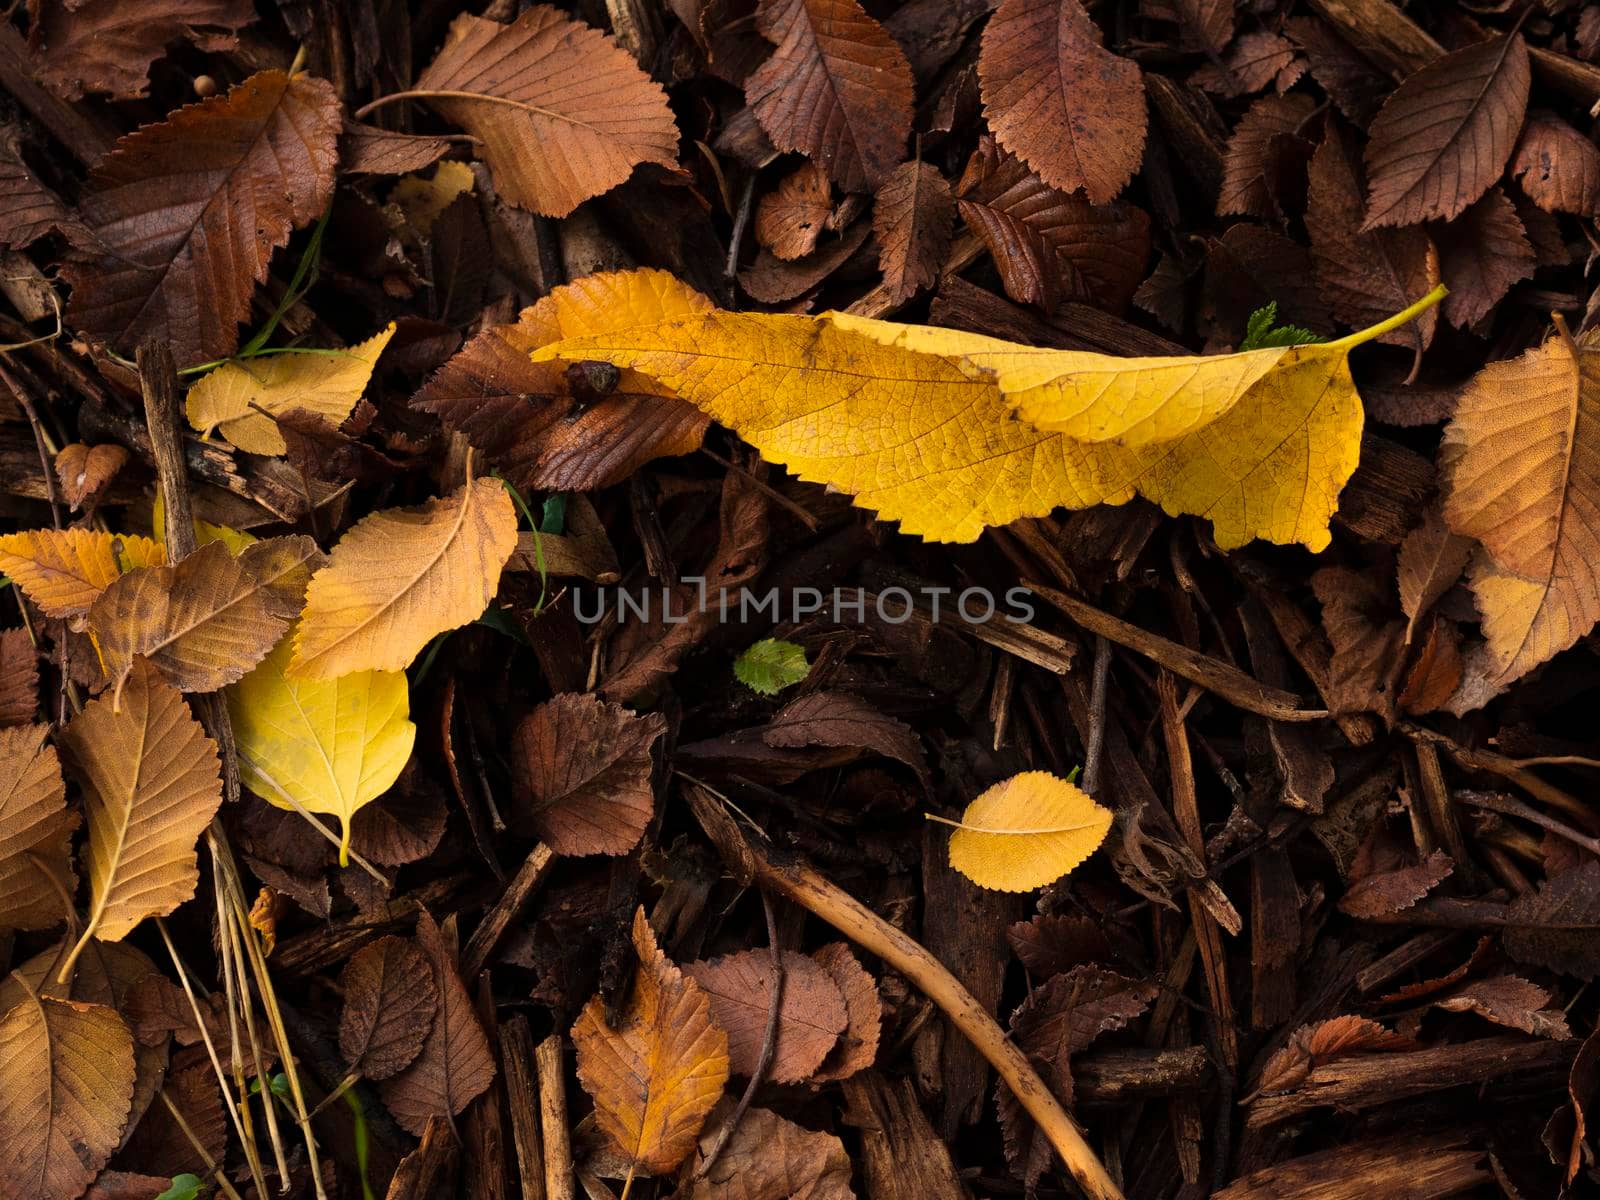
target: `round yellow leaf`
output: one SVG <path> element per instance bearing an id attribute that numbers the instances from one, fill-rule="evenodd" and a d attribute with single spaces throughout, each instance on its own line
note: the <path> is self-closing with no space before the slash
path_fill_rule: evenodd
<path id="1" fill-rule="evenodd" d="M 1067 874 L 1099 847 L 1109 830 L 1113 815 L 1075 785 L 1045 771 L 1022 772 L 990 788 L 968 805 L 949 844 L 949 864 L 982 888 L 1019 893 L 1039 888 Z"/>

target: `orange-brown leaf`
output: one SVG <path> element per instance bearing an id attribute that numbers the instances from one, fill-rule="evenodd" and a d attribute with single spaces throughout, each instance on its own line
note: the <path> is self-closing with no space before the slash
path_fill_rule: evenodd
<path id="1" fill-rule="evenodd" d="M 851 1185 L 852 1163 L 840 1139 L 831 1133 L 811 1131 L 767 1109 L 753 1107 L 744 1112 L 709 1171 L 697 1178 L 684 1200 L 857 1200 Z M 724 1133 L 735 1104 L 726 1099 L 707 1125 L 700 1142 L 700 1160 Z"/>
<path id="2" fill-rule="evenodd" d="M 39 679 L 37 650 L 27 629 L 22 628 L 0 630 L 0 726 L 24 725 L 32 723 L 37 712 Z"/>
<path id="3" fill-rule="evenodd" d="M 168 340 L 181 367 L 231 354 L 237 343 L 237 325 L 248 316 L 253 287 L 265 278 L 269 259 L 293 229 L 316 218 L 325 208 L 333 187 L 340 122 L 338 101 L 327 82 L 308 76 L 266 70 L 243 81 L 226 94 L 178 110 L 165 121 L 130 133 L 91 173 L 80 207 L 86 222 L 106 246 L 104 255 L 68 267 L 65 274 L 73 289 L 67 317 L 74 326 L 127 352 L 151 336 Z"/>
<path id="4" fill-rule="evenodd" d="M 183 37 L 212 53 L 233 49 L 237 44 L 236 29 L 255 21 L 255 7 L 249 0 L 71 0 L 34 6 L 30 11 L 35 21 L 29 33 L 39 79 L 65 99 L 78 99 L 86 93 L 108 93 L 120 100 L 146 95 L 149 69 L 171 43 Z"/>
<path id="5" fill-rule="evenodd" d="M 776 1083 L 795 1083 L 808 1079 L 824 1062 L 847 1027 L 849 1018 L 843 994 L 828 971 L 811 958 L 793 951 L 782 952 L 783 976 L 776 1042 L 766 1077 Z M 716 1024 L 726 1031 L 729 1065 L 734 1074 L 752 1076 L 758 1063 L 776 979 L 769 950 L 744 951 L 688 965 L 685 972 L 708 995 Z"/>
<path id="6" fill-rule="evenodd" d="M 89 446 L 81 443 L 64 446 L 57 454 L 54 463 L 64 496 L 73 510 L 77 510 L 85 500 L 101 490 L 117 473 L 130 457 L 126 449 L 114 443 Z"/>
<path id="7" fill-rule="evenodd" d="M 70 864 L 70 835 L 78 823 L 77 814 L 67 809 L 59 762 L 54 748 L 45 741 L 48 730 L 46 726 L 17 726 L 0 729 L 0 930 L 45 929 L 66 920 L 64 897 L 72 894 L 75 883 Z"/>
<path id="8" fill-rule="evenodd" d="M 1554 114 L 1542 112 L 1531 116 L 1524 127 L 1509 168 L 1509 174 L 1519 179 L 1526 195 L 1547 212 L 1566 212 L 1590 219 L 1600 213 L 1600 151 L 1590 139 Z"/>
<path id="9" fill-rule="evenodd" d="M 145 537 L 117 535 L 88 529 L 62 530 L 31 530 L 0 537 L 0 567 L 48 617 L 76 617 L 86 613 L 96 598 L 125 571 L 166 561 L 161 545 Z"/>
<path id="10" fill-rule="evenodd" d="M 754 225 L 757 241 L 780 259 L 791 260 L 805 256 L 815 249 L 817 242 L 832 211 L 831 193 L 826 173 L 813 163 L 807 162 L 781 180 L 777 188 L 763 197 L 756 210 Z"/>
<path id="11" fill-rule="evenodd" d="M 949 184 L 935 167 L 923 162 L 902 163 L 879 190 L 875 200 L 872 225 L 879 247 L 879 263 L 890 303 L 901 304 L 917 291 L 936 282 L 952 234 L 956 208 Z"/>
<path id="12" fill-rule="evenodd" d="M 846 1028 L 837 1043 L 811 1077 L 814 1083 L 839 1081 L 871 1066 L 877 1056 L 882 1024 L 883 1006 L 876 982 L 862 966 L 846 942 L 830 943 L 813 953 L 812 958 L 833 980 L 844 998 L 847 1015 Z"/>

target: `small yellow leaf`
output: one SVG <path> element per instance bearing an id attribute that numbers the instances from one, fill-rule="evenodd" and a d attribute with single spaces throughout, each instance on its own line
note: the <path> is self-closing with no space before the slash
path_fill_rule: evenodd
<path id="1" fill-rule="evenodd" d="M 368 340 L 344 350 L 273 354 L 225 363 L 202 378 L 189 392 L 185 409 L 192 426 L 208 434 L 215 428 L 238 449 L 261 455 L 284 455 L 287 446 L 271 415 L 282 415 L 296 409 L 310 411 L 336 427 L 346 420 L 363 393 L 378 359 L 396 329 L 392 323 Z"/>
<path id="2" fill-rule="evenodd" d="M 470 164 L 455 160 L 440 161 L 430 177 L 417 173 L 404 176 L 396 183 L 390 194 L 389 201 L 398 208 L 411 232 L 424 238 L 429 234 L 436 219 L 458 196 L 472 192 L 476 183 Z"/>
<path id="3" fill-rule="evenodd" d="M 398 672 L 356 671 L 331 680 L 290 678 L 287 672 L 293 635 L 287 635 L 261 664 L 225 691 L 238 752 L 242 782 L 252 791 L 278 807 L 338 816 L 342 825 L 341 864 L 347 856 L 351 819 L 362 806 L 391 788 L 410 756 L 416 731 L 410 719 L 406 676 Z"/>
<path id="4" fill-rule="evenodd" d="M 482 614 L 496 592 L 501 571 L 517 545 L 516 512 L 506 488 L 496 479 L 476 479 L 451 495 L 414 508 L 374 512 L 348 531 L 333 550 L 328 563 L 311 578 L 303 618 L 294 636 L 294 652 L 288 673 L 298 678 L 327 679 L 362 670 L 395 671 L 404 669 L 436 634 L 467 624 Z"/>
<path id="5" fill-rule="evenodd" d="M 949 843 L 949 864 L 982 888 L 1020 893 L 1042 887 L 1069 873 L 1099 847 L 1110 827 L 1113 815 L 1075 785 L 1043 770 L 1017 774 L 988 789 L 969 804 Z"/>
<path id="6" fill-rule="evenodd" d="M 641 908 L 634 918 L 633 939 L 640 963 L 631 995 L 615 1028 L 607 1022 L 605 998 L 597 994 L 587 1004 L 570 1032 L 576 1047 L 578 1079 L 594 1101 L 596 1124 L 622 1156 L 642 1171 L 659 1175 L 671 1172 L 689 1155 L 705 1120 L 720 1097 L 729 1076 L 728 1037 L 713 1021 L 710 999 L 660 949 Z"/>
<path id="7" fill-rule="evenodd" d="M 242 553 L 246 547 L 258 541 L 256 537 L 248 532 L 206 522 L 197 517 L 193 520 L 197 547 L 202 547 L 212 542 L 220 541 L 236 556 Z M 154 540 L 165 545 L 165 534 L 164 504 L 161 492 L 157 489 L 152 510 L 152 528 Z"/>
<path id="8" fill-rule="evenodd" d="M 165 557 L 161 544 L 137 535 L 119 535 L 87 529 L 33 530 L 0 537 L 0 567 L 48 617 L 71 617 L 83 615 L 101 593 L 126 570 L 164 563 Z"/>

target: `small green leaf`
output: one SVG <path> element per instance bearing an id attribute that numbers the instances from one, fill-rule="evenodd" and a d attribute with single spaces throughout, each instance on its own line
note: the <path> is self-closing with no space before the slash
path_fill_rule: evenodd
<path id="1" fill-rule="evenodd" d="M 738 656 L 733 666 L 736 678 L 757 693 L 770 696 L 805 679 L 810 669 L 803 647 L 796 643 L 768 638 L 754 643 Z"/>
<path id="2" fill-rule="evenodd" d="M 200 1196 L 204 1185 L 202 1180 L 194 1174 L 186 1173 L 172 1177 L 170 1186 L 154 1200 L 196 1200 Z"/>
<path id="3" fill-rule="evenodd" d="M 1238 347 L 1239 351 L 1291 346 L 1324 342 L 1325 338 L 1307 329 L 1291 325 L 1274 328 L 1277 315 L 1277 307 L 1274 301 L 1254 311 L 1248 320 L 1245 337 Z"/>

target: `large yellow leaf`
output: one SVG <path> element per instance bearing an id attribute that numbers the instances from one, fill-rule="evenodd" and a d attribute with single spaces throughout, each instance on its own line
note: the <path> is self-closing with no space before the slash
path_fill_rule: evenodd
<path id="1" fill-rule="evenodd" d="M 1382 324 L 1332 343 L 1211 358 L 1135 359 L 1033 349 L 975 335 L 834 314 L 813 317 L 718 312 L 619 333 L 577 337 L 534 351 L 534 361 L 599 359 L 649 374 L 802 478 L 835 486 L 908 532 L 935 540 L 972 541 L 985 527 L 1067 506 L 1123 502 L 1140 493 L 1169 511 L 1211 518 L 1218 544 L 1229 549 L 1257 537 L 1323 548 L 1340 490 L 1357 463 L 1363 415 L 1347 366 L 1347 351 L 1439 301 L 1440 290 Z M 1013 406 L 1071 436 L 1017 422 Z"/>
<path id="2" fill-rule="evenodd" d="M 1600 333 L 1592 331 L 1573 340 L 1563 332 L 1517 358 L 1488 364 L 1466 387 L 1446 432 L 1442 455 L 1446 484 L 1445 516 L 1453 531 L 1478 539 L 1485 549 L 1469 572 L 1487 643 L 1486 662 L 1471 664 L 1490 684 L 1482 699 L 1571 645 L 1600 619 Z"/>
<path id="3" fill-rule="evenodd" d="M 46 616 L 69 617 L 82 615 L 99 595 L 125 571 L 165 562 L 163 547 L 147 538 L 85 529 L 33 530 L 0 537 L 0 571 L 11 577 Z"/>
<path id="4" fill-rule="evenodd" d="M 710 1001 L 703 991 L 661 952 L 641 907 L 634 916 L 633 941 L 641 963 L 629 999 L 616 1028 L 607 1023 L 605 997 L 593 996 L 572 1028 L 579 1080 L 594 1101 L 596 1124 L 623 1157 L 640 1170 L 657 1175 L 672 1171 L 688 1156 L 707 1117 L 721 1095 L 729 1075 L 728 1036 L 713 1022 Z"/>
<path id="5" fill-rule="evenodd" d="M 337 816 L 342 825 L 341 864 L 347 861 L 351 819 L 361 807 L 390 788 L 409 759 L 416 731 L 410 719 L 406 677 L 400 672 L 357 671 L 334 679 L 291 678 L 288 672 L 292 637 L 287 635 L 265 660 L 225 692 L 239 756 L 241 779 L 250 790 L 279 807 Z"/>
<path id="6" fill-rule="evenodd" d="M 185 410 L 191 425 L 209 435 L 214 428 L 239 449 L 261 455 L 284 455 L 287 446 L 271 415 L 284 415 L 295 409 L 310 411 L 336 427 L 347 419 L 366 386 L 379 356 L 395 331 L 393 322 L 369 339 L 345 350 L 274 354 L 229 362 L 210 372 L 190 390 Z"/>
<path id="7" fill-rule="evenodd" d="M 208 692 L 237 680 L 271 650 L 296 616 L 311 572 L 321 565 L 323 557 L 310 537 L 292 536 L 253 542 L 236 559 L 221 541 L 209 542 L 175 565 L 143 568 L 120 577 L 95 602 L 89 612 L 89 625 L 112 683 L 119 689 L 138 654 L 148 659 L 182 692 Z"/>
<path id="8" fill-rule="evenodd" d="M 77 815 L 67 808 L 59 761 L 54 748 L 45 741 L 49 729 L 43 725 L 0 728 L 0 931 L 44 929 L 63 921 L 66 917 L 64 896 L 72 893 L 74 882 L 70 865 L 70 834 L 77 824 Z"/>
<path id="9" fill-rule="evenodd" d="M 949 843 L 949 864 L 983 888 L 1020 893 L 1044 886 L 1070 872 L 1102 843 L 1110 827 L 1113 815 L 1075 785 L 1043 770 L 1017 774 L 988 789 L 969 804 Z"/>
<path id="10" fill-rule="evenodd" d="M 63 971 L 63 977 L 91 937 L 117 942 L 147 917 L 166 915 L 193 896 L 198 880 L 196 841 L 221 805 L 222 789 L 218 749 L 191 714 L 181 695 L 147 662 L 138 659 L 123 688 L 118 709 L 107 696 L 91 701 L 62 733 L 62 742 L 83 779 L 88 838 L 85 866 L 91 889 L 90 911 L 84 930 Z"/>
<path id="11" fill-rule="evenodd" d="M 43 997 L 24 985 L 26 996 L 0 1019 L 0 1196 L 43 1199 L 78 1197 L 117 1148 L 133 1104 L 135 1077 L 134 1038 L 113 1007 Z"/>
<path id="12" fill-rule="evenodd" d="M 496 479 L 477 479 L 450 495 L 412 509 L 391 509 L 373 513 L 349 530 L 335 547 L 328 563 L 310 579 L 303 618 L 294 636 L 294 652 L 288 673 L 300 678 L 327 679 L 362 670 L 394 671 L 404 669 L 435 635 L 470 622 L 484 611 L 497 590 L 500 573 L 516 546 L 516 512 L 506 488 Z"/>

